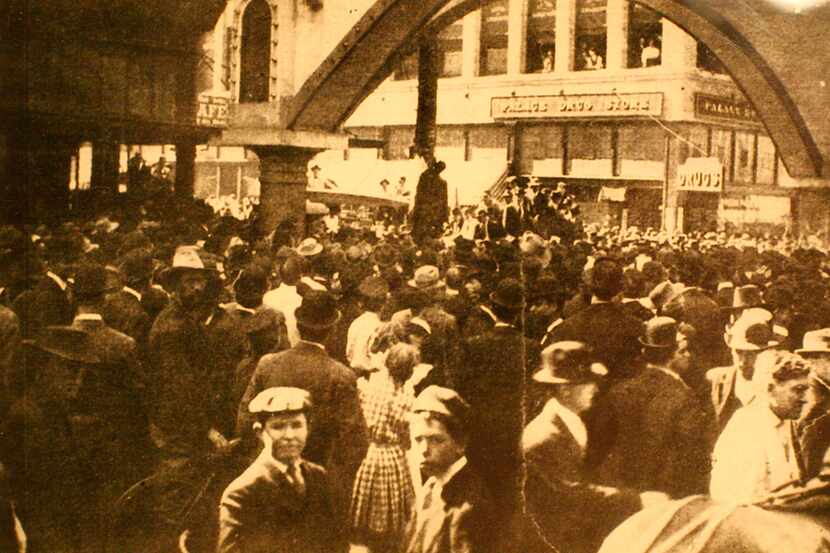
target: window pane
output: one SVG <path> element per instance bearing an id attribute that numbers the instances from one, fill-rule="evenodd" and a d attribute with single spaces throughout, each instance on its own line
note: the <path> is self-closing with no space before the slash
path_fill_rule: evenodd
<path id="1" fill-rule="evenodd" d="M 563 127 L 556 125 L 525 126 L 520 133 L 520 149 L 521 153 L 520 168 L 521 173 L 526 174 L 537 173 L 534 162 L 541 161 L 552 169 L 541 172 L 557 174 L 561 174 L 563 152 L 562 143 Z"/>
<path id="2" fill-rule="evenodd" d="M 480 62 L 479 75 L 493 75 L 506 73 L 507 67 L 508 21 L 508 0 L 492 0 L 482 7 Z"/>
<path id="3" fill-rule="evenodd" d="M 735 136 L 735 157 L 735 171 L 734 180 L 736 184 L 753 184 L 753 169 L 755 153 L 755 132 L 736 131 Z"/>
<path id="4" fill-rule="evenodd" d="M 418 54 L 417 51 L 408 55 L 398 62 L 398 66 L 393 75 L 393 80 L 397 81 L 418 79 Z"/>
<path id="5" fill-rule="evenodd" d="M 242 29 L 240 63 L 240 102 L 267 102 L 269 98 L 269 86 L 271 50 L 271 13 L 270 8 L 264 0 L 254 0 L 245 10 L 242 20 Z"/>
<path id="6" fill-rule="evenodd" d="M 461 76 L 462 70 L 463 21 L 460 20 L 455 23 L 447 27 L 438 34 L 438 45 L 441 65 L 440 72 L 440 77 L 450 77 Z"/>
<path id="7" fill-rule="evenodd" d="M 525 69 L 526 73 L 550 72 L 554 70 L 555 50 L 556 0 L 529 0 L 528 8 L 526 63 Z"/>
<path id="8" fill-rule="evenodd" d="M 414 140 L 414 127 L 396 127 L 389 129 L 387 148 L 388 152 L 388 159 L 392 160 L 409 159 L 409 149 Z"/>
<path id="9" fill-rule="evenodd" d="M 758 137 L 757 160 L 757 172 L 756 183 L 766 185 L 775 185 L 775 168 L 776 150 L 773 142 L 768 136 L 760 135 Z"/>
<path id="10" fill-rule="evenodd" d="M 728 180 L 731 174 L 730 168 L 732 163 L 732 131 L 720 129 L 712 129 L 712 145 L 711 156 L 719 158 L 724 168 Z"/>
<path id="11" fill-rule="evenodd" d="M 712 51 L 702 42 L 697 42 L 697 67 L 703 70 L 718 74 L 726 74 L 727 72 L 724 66 Z"/>
<path id="12" fill-rule="evenodd" d="M 507 141 L 508 143 L 507 129 L 503 127 L 475 127 L 469 130 L 470 156 L 471 160 L 490 159 L 507 160 Z"/>
<path id="13" fill-rule="evenodd" d="M 659 13 L 638 3 L 631 3 L 630 7 L 628 47 L 629 56 L 628 68 L 657 66 L 661 65 L 662 35 L 662 22 Z"/>
<path id="14" fill-rule="evenodd" d="M 618 138 L 619 174 L 626 177 L 640 179 L 663 180 L 665 171 L 665 155 L 666 133 L 657 124 L 632 124 L 619 126 Z"/>
<path id="15" fill-rule="evenodd" d="M 707 157 L 708 137 L 708 127 L 696 126 L 688 129 L 681 134 L 685 141 L 679 141 L 679 163 L 684 163 L 690 157 L 698 158 L 699 157 Z"/>
<path id="16" fill-rule="evenodd" d="M 577 0 L 576 27 L 576 70 L 596 70 L 605 68 L 607 36 L 606 19 L 606 0 Z"/>
<path id="17" fill-rule="evenodd" d="M 612 160 L 613 156 L 612 143 L 612 127 L 604 124 L 581 124 L 569 127 L 568 151 L 569 155 L 569 174 L 579 176 L 609 176 L 612 172 Z"/>

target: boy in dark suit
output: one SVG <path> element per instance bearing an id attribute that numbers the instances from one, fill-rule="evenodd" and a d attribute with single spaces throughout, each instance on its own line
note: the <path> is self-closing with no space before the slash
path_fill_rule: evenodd
<path id="1" fill-rule="evenodd" d="M 261 392 L 250 403 L 249 410 L 257 418 L 253 428 L 264 446 L 260 455 L 243 474 L 230 484 L 223 494 L 220 504 L 218 553 L 327 552 L 345 551 L 345 544 L 338 543 L 328 478 L 325 469 L 301 458 L 309 432 L 307 414 L 311 406 L 308 391 L 291 387 L 272 387 Z"/>

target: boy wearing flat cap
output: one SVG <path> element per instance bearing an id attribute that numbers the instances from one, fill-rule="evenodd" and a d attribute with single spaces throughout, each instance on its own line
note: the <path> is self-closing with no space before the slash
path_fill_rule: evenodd
<path id="1" fill-rule="evenodd" d="M 309 432 L 308 415 L 311 406 L 308 391 L 291 387 L 272 387 L 261 392 L 249 403 L 249 410 L 255 418 L 254 430 L 264 446 L 260 455 L 244 473 L 228 486 L 220 501 L 218 553 L 316 553 L 345 551 L 345 544 L 338 543 L 328 477 L 324 468 L 301 458 Z"/>
<path id="2" fill-rule="evenodd" d="M 470 413 L 469 405 L 453 390 L 430 385 L 419 394 L 412 406 L 413 415 L 410 424 L 410 433 L 414 449 L 419 458 L 421 471 L 427 478 L 422 489 L 417 495 L 414 507 L 400 551 L 404 553 L 473 553 L 503 551 L 495 542 L 495 529 L 499 527 L 493 499 L 483 481 L 468 464 L 465 454 Z"/>

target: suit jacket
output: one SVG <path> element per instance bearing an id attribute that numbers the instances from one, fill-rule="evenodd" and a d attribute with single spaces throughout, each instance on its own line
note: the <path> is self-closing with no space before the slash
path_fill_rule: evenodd
<path id="1" fill-rule="evenodd" d="M 636 491 L 605 487 L 589 481 L 584 469 L 584 453 L 560 417 L 549 402 L 541 413 L 527 425 L 523 433 L 522 445 L 527 465 L 527 480 L 525 488 L 530 526 L 525 534 L 525 551 L 550 551 L 549 543 L 557 547 L 559 551 L 571 553 L 593 553 L 598 549 L 602 541 L 617 525 L 641 508 L 640 496 Z"/>
<path id="2" fill-rule="evenodd" d="M 706 374 L 706 378 L 710 385 L 711 397 L 711 405 L 714 412 L 717 429 L 717 433 L 720 434 L 734 413 L 744 405 L 741 402 L 735 394 L 735 383 L 737 375 L 737 368 L 733 366 L 726 366 L 710 369 Z"/>
<path id="3" fill-rule="evenodd" d="M 151 320 L 138 298 L 126 291 L 122 290 L 108 296 L 102 314 L 108 326 L 131 337 L 136 343 L 142 355 L 146 352 L 148 338 L 151 325 Z"/>
<path id="4" fill-rule="evenodd" d="M 13 309 L 20 319 L 23 335 L 27 337 L 33 336 L 42 327 L 55 325 L 67 325 L 71 323 L 73 316 L 73 310 L 67 292 L 60 287 L 53 279 L 44 275 L 31 291 L 20 294 L 14 301 Z"/>
<path id="5" fill-rule="evenodd" d="M 355 375 L 350 369 L 329 357 L 324 349 L 314 344 L 301 341 L 296 346 L 283 352 L 263 356 L 257 366 L 239 405 L 237 420 L 237 429 L 240 435 L 249 437 L 254 420 L 248 412 L 248 404 L 261 391 L 274 386 L 286 386 L 297 387 L 307 390 L 310 394 L 313 407 L 313 420 L 304 455 L 308 459 L 325 467 L 335 484 L 334 495 L 336 512 L 345 516 L 351 495 L 352 482 L 368 448 L 368 432 L 358 398 Z"/>
<path id="6" fill-rule="evenodd" d="M 483 553 L 504 551 L 499 545 L 497 538 L 504 524 L 497 516 L 493 499 L 486 485 L 470 465 L 466 465 L 443 486 L 441 496 L 445 504 L 441 521 L 430 518 L 419 520 L 415 510 L 407 526 L 401 548 L 401 553 Z"/>
<path id="7" fill-rule="evenodd" d="M 234 394 L 234 385 L 239 363 L 251 353 L 251 345 L 248 336 L 243 330 L 241 318 L 237 312 L 225 310 L 217 307 L 205 327 L 205 333 L 210 350 L 210 355 L 213 361 L 209 366 L 210 385 L 213 398 L 212 418 L 215 428 L 226 436 L 230 436 L 234 432 L 238 398 Z"/>
<path id="8" fill-rule="evenodd" d="M 221 498 L 219 510 L 219 538 L 217 552 L 222 553 L 249 553 L 300 552 L 319 553 L 345 551 L 345 544 L 338 541 L 334 524 L 330 483 L 325 470 L 318 465 L 305 461 L 301 462 L 300 469 L 305 481 L 305 493 L 301 496 L 289 482 L 287 478 L 273 463 L 269 463 L 260 456 L 248 469 L 228 486 Z"/>
<path id="9" fill-rule="evenodd" d="M 524 409 L 525 379 L 537 369 L 539 364 L 539 345 L 527 339 L 515 327 L 497 326 L 480 336 L 474 337 L 464 343 L 464 360 L 458 367 L 451 380 L 460 394 L 470 403 L 472 414 L 467 455 L 471 464 L 490 486 L 501 507 L 509 514 L 518 506 L 519 497 L 521 457 L 519 443 L 524 423 Z"/>
<path id="10" fill-rule="evenodd" d="M 638 339 L 642 333 L 642 321 L 627 314 L 619 304 L 607 302 L 590 305 L 577 313 L 565 319 L 562 324 L 555 328 L 552 334 L 552 341 L 573 340 L 582 342 L 592 347 L 598 360 L 607 366 L 611 378 L 624 376 L 626 371 L 630 371 L 632 362 L 638 357 L 640 349 Z"/>
<path id="11" fill-rule="evenodd" d="M 637 376 L 612 386 L 605 403 L 606 415 L 617 420 L 617 435 L 609 453 L 599 469 L 600 480 L 615 486 L 632 488 L 640 491 L 657 490 L 678 498 L 706 491 L 710 469 L 710 456 L 714 440 L 714 425 L 710 413 L 688 386 L 677 377 L 647 365 Z"/>

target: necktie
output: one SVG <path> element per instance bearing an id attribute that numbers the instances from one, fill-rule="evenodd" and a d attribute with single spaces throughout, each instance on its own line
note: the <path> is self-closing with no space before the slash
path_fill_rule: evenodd
<path id="1" fill-rule="evenodd" d="M 425 511 L 429 510 L 432 504 L 434 491 L 437 481 L 435 478 L 430 478 L 425 487 L 425 494 L 423 500 L 422 506 L 422 510 Z"/>
<path id="2" fill-rule="evenodd" d="M 296 490 L 299 495 L 304 495 L 305 491 L 305 483 L 299 467 L 299 463 L 291 463 L 287 468 L 286 475 L 293 488 Z"/>

